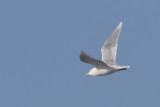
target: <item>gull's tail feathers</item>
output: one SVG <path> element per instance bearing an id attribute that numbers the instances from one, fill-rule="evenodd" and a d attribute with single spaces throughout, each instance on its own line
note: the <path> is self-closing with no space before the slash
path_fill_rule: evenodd
<path id="1" fill-rule="evenodd" d="M 126 68 L 130 68 L 130 66 L 126 66 Z"/>

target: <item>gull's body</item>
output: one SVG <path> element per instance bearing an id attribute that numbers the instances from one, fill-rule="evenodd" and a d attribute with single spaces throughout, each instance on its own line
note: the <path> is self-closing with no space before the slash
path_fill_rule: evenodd
<path id="1" fill-rule="evenodd" d="M 110 74 L 121 70 L 125 70 L 131 66 L 120 66 L 116 64 L 116 55 L 118 43 L 118 39 L 121 31 L 122 26 L 122 22 L 120 22 L 120 24 L 118 26 L 109 38 L 107 41 L 106 39 L 106 41 L 102 47 L 101 51 L 102 55 L 102 61 L 95 59 L 89 56 L 85 53 L 82 51 L 81 50 L 80 56 L 80 60 L 86 63 L 88 63 L 94 65 L 95 67 L 89 71 L 86 75 L 101 76 Z"/>

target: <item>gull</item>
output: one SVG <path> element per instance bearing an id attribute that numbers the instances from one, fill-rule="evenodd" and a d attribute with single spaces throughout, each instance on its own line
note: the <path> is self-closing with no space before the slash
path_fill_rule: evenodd
<path id="1" fill-rule="evenodd" d="M 130 66 L 120 66 L 116 64 L 116 56 L 118 43 L 118 39 L 121 31 L 122 26 L 122 22 L 120 22 L 120 23 L 115 30 L 104 44 L 101 49 L 102 56 L 102 60 L 98 60 L 91 57 L 84 52 L 82 50 L 80 53 L 80 60 L 86 63 L 92 64 L 95 67 L 91 69 L 86 75 L 86 76 L 90 75 L 95 76 L 101 76 L 108 75 L 114 73 L 118 71 L 125 70 L 128 68 L 130 68 Z"/>

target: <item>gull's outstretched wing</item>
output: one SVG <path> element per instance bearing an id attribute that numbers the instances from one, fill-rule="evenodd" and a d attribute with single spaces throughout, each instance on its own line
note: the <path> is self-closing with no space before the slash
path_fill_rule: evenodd
<path id="1" fill-rule="evenodd" d="M 98 69 L 109 68 L 109 66 L 103 62 L 99 60 L 93 58 L 89 56 L 85 53 L 82 51 L 80 53 L 80 60 L 86 63 L 92 64 L 93 65 Z"/>
<path id="2" fill-rule="evenodd" d="M 107 39 L 103 46 L 101 50 L 102 56 L 102 61 L 103 61 L 107 64 L 113 66 L 111 65 L 116 65 L 116 55 L 118 43 L 118 39 L 121 31 L 122 26 L 122 22 L 120 22 L 120 23 L 112 34 L 109 38 L 108 41 Z"/>

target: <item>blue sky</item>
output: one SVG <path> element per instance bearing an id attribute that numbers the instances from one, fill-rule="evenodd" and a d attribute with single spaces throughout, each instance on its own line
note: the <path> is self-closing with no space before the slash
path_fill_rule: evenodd
<path id="1" fill-rule="evenodd" d="M 159 30 L 160 20 L 160 1 L 156 0 L 150 0 L 146 1 L 140 0 L 70 0 L 29 0 L 25 1 L 19 0 L 1 0 L 0 3 L 0 107 L 159 107 L 160 105 L 159 98 L 160 100 L 160 87 L 159 83 L 160 79 L 159 62 L 160 48 L 160 34 Z M 117 26 L 121 20 L 123 23 L 122 31 L 119 40 L 119 44 L 117 58 L 117 63 L 120 65 L 131 65 L 130 69 L 106 76 L 101 77 L 83 76 L 94 66 L 81 62 L 79 59 L 79 52 L 83 50 L 90 55 L 98 59 L 101 59 L 101 54 L 100 50 L 103 44 Z"/>

